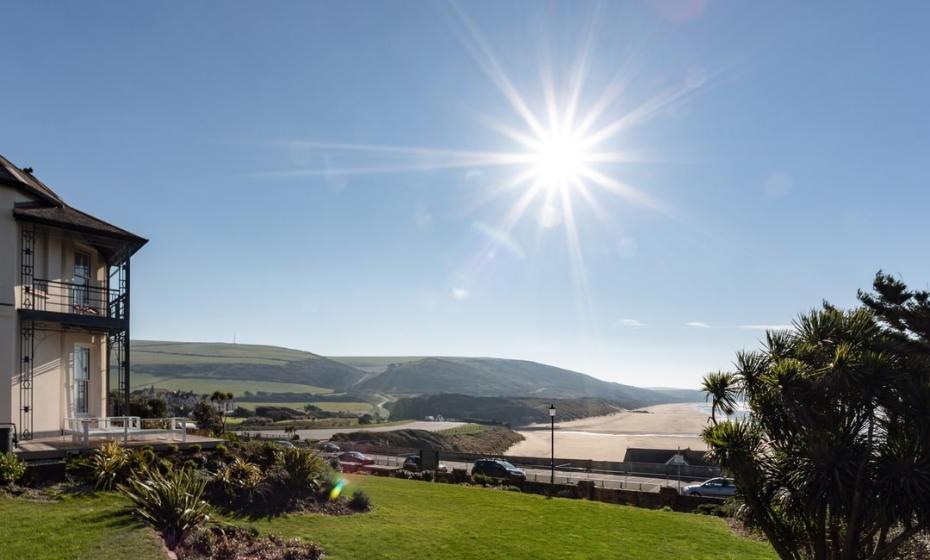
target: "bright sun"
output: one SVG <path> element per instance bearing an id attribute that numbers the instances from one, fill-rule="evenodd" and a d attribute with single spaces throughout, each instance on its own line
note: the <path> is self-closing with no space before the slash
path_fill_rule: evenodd
<path id="1" fill-rule="evenodd" d="M 533 156 L 537 179 L 548 189 L 569 187 L 580 182 L 587 155 L 583 146 L 573 135 L 554 131 L 542 140 Z"/>

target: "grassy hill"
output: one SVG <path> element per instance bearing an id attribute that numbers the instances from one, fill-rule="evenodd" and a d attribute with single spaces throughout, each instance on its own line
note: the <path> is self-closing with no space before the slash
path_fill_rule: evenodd
<path id="1" fill-rule="evenodd" d="M 166 380 L 174 378 L 193 379 L 196 386 L 207 385 L 217 389 L 224 388 L 215 380 L 226 380 L 249 384 L 269 382 L 296 385 L 289 388 L 278 386 L 262 389 L 255 385 L 250 389 L 240 388 L 237 395 L 246 390 L 263 390 L 270 392 L 329 392 L 322 389 L 342 391 L 351 387 L 364 377 L 364 373 L 353 367 L 312 353 L 280 347 L 242 344 L 169 342 L 160 341 L 132 341 L 132 373 L 140 383 L 133 382 L 136 387 L 143 387 L 154 378 L 161 387 L 177 388 Z M 148 374 L 147 378 L 137 374 Z"/>
<path id="2" fill-rule="evenodd" d="M 479 396 L 532 396 L 540 398 L 563 398 L 596 397 L 617 401 L 628 407 L 634 407 L 689 400 L 678 394 L 671 394 L 605 381 L 574 371 L 529 361 L 508 359 L 482 358 L 428 357 L 400 363 L 389 363 L 384 371 L 363 380 L 356 389 L 370 392 L 398 394 L 424 394 L 455 393 Z"/>
<path id="3" fill-rule="evenodd" d="M 299 394 L 350 393 L 361 395 L 412 395 L 451 393 L 488 397 L 533 397 L 538 399 L 595 397 L 616 402 L 625 407 L 636 407 L 654 404 L 703 400 L 703 395 L 696 391 L 682 390 L 644 389 L 600 380 L 578 372 L 525 360 L 487 358 L 384 356 L 330 358 L 308 352 L 280 347 L 242 344 L 151 341 L 133 341 L 132 350 L 133 387 L 139 389 L 151 386 L 207 393 L 217 390 L 228 390 L 239 396 L 245 392 L 288 393 Z M 295 402 L 306 398 L 287 398 Z M 360 402 L 366 398 L 352 398 Z"/>

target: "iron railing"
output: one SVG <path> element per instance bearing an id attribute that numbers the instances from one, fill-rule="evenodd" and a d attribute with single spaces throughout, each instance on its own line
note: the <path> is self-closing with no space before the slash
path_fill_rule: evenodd
<path id="1" fill-rule="evenodd" d="M 125 318 L 126 294 L 117 290 L 81 283 L 55 281 L 33 277 L 31 283 L 23 286 L 22 307 L 26 309 L 119 319 Z"/>

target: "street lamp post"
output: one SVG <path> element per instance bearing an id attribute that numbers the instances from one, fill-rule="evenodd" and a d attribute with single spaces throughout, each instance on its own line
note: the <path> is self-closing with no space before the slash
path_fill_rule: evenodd
<path id="1" fill-rule="evenodd" d="M 549 412 L 551 423 L 551 459 L 550 463 L 551 471 L 550 486 L 554 485 L 554 474 L 555 470 L 554 453 L 554 422 L 556 413 L 556 409 L 553 403 L 549 408 Z"/>

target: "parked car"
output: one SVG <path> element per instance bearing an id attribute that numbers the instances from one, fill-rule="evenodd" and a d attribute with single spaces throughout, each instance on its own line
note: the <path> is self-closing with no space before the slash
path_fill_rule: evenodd
<path id="1" fill-rule="evenodd" d="M 403 464 L 403 469 L 413 472 L 418 472 L 421 470 L 420 463 L 420 455 L 407 455 Z M 449 472 L 448 466 L 440 462 L 437 467 L 436 471 L 444 473 Z"/>
<path id="2" fill-rule="evenodd" d="M 339 454 L 338 457 L 341 463 L 352 463 L 366 465 L 374 464 L 374 459 L 356 451 L 347 451 Z"/>
<path id="3" fill-rule="evenodd" d="M 507 461 L 499 459 L 482 459 L 475 462 L 472 471 L 472 475 L 481 474 L 492 478 L 515 482 L 521 482 L 526 480 L 526 475 L 524 471 L 516 467 Z"/>
<path id="4" fill-rule="evenodd" d="M 686 486 L 682 491 L 684 494 L 692 496 L 721 497 L 729 497 L 735 495 L 736 489 L 732 479 L 717 477 L 698 484 Z"/>
<path id="5" fill-rule="evenodd" d="M 341 448 L 336 444 L 332 442 L 328 442 L 324 444 L 321 448 L 323 452 L 328 453 L 337 453 L 341 451 Z"/>
<path id="6" fill-rule="evenodd" d="M 289 448 L 293 448 L 297 447 L 290 441 L 284 440 L 277 440 L 273 442 L 280 447 Z"/>

